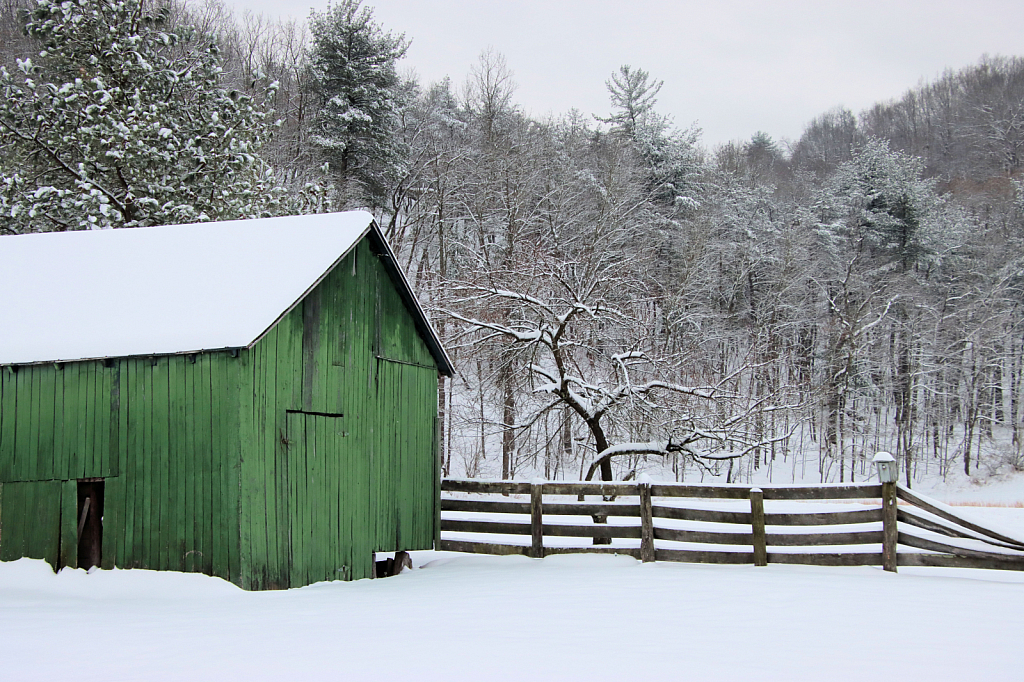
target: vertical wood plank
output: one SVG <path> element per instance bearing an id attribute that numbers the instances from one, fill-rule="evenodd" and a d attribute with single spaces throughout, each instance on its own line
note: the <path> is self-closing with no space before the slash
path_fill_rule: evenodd
<path id="1" fill-rule="evenodd" d="M 31 404 L 32 400 L 31 387 L 31 372 L 29 368 L 22 368 L 14 374 L 15 393 L 19 396 L 16 405 L 16 416 L 12 426 L 15 434 L 13 450 L 10 465 L 10 474 L 5 478 L 9 481 L 20 481 L 25 479 L 23 470 L 31 463 Z"/>
<path id="2" fill-rule="evenodd" d="M 434 428 L 432 443 L 434 450 L 433 492 L 432 509 L 431 515 L 433 522 L 432 534 L 434 539 L 433 546 L 435 550 L 440 550 L 441 530 L 441 507 L 440 498 L 441 470 L 441 428 L 440 419 L 435 410 L 433 418 Z"/>
<path id="3" fill-rule="evenodd" d="M 137 359 L 138 387 L 140 415 L 137 425 L 139 429 L 137 455 L 139 476 L 134 487 L 137 498 L 136 544 L 137 550 L 135 566 L 145 568 L 153 567 L 152 539 L 156 518 L 154 507 L 156 491 L 154 483 L 155 469 L 153 443 L 153 362 L 147 358 Z"/>
<path id="4" fill-rule="evenodd" d="M 189 428 L 186 419 L 187 384 L 188 360 L 184 355 L 170 357 L 170 432 L 174 434 L 171 455 L 173 462 L 171 482 L 170 487 L 173 492 L 174 530 L 172 538 L 172 553 L 174 570 L 185 571 L 185 558 L 188 551 L 187 524 L 189 520 L 188 507 L 188 480 Z"/>
<path id="5" fill-rule="evenodd" d="M 77 550 L 78 546 L 77 527 L 77 481 L 70 480 L 61 482 L 60 491 L 60 505 L 61 509 L 60 532 L 60 554 L 59 565 L 77 569 Z"/>
<path id="6" fill-rule="evenodd" d="M 184 512 L 183 526 L 182 531 L 184 540 L 183 569 L 186 573 L 196 571 L 198 557 L 196 550 L 195 523 L 197 502 L 195 488 L 196 450 L 196 438 L 195 433 L 201 425 L 195 410 L 195 377 L 197 369 L 194 355 L 191 360 L 186 357 L 183 366 L 183 419 L 185 431 L 183 435 L 183 468 L 182 477 L 183 487 L 181 504 Z"/>
<path id="7" fill-rule="evenodd" d="M 226 408 L 226 426 L 224 434 L 226 458 L 223 467 L 223 493 L 224 515 L 223 528 L 225 548 L 225 579 L 235 581 L 238 569 L 238 560 L 240 489 L 240 442 L 239 438 L 240 428 L 239 409 L 246 350 L 241 350 L 237 358 L 231 359 L 227 365 L 225 379 L 228 404 Z"/>
<path id="8" fill-rule="evenodd" d="M 41 373 L 36 365 L 22 369 L 30 374 L 31 397 L 30 426 L 28 458 L 22 470 L 23 480 L 38 480 L 45 475 L 45 470 L 40 469 L 40 427 L 42 419 L 42 400 Z"/>
<path id="9" fill-rule="evenodd" d="M 104 512 L 102 518 L 102 537 L 100 567 L 106 570 L 113 569 L 118 561 L 118 539 L 123 536 L 123 481 L 121 477 L 109 477 L 105 480 L 104 489 Z"/>
<path id="10" fill-rule="evenodd" d="M 292 540 L 293 548 L 293 584 L 303 585 L 308 584 L 307 568 L 307 547 L 306 526 L 308 502 L 307 495 L 308 455 L 307 432 L 307 420 L 305 415 L 292 413 L 289 425 L 289 438 L 292 443 L 289 461 L 294 489 L 292 520 L 293 524 Z"/>
<path id="11" fill-rule="evenodd" d="M 105 367 L 102 362 L 96 362 L 97 370 L 97 379 L 93 410 L 95 415 L 94 427 L 96 447 L 92 461 L 92 477 L 106 477 L 110 475 L 111 450 L 110 433 L 111 407 L 111 390 L 113 368 Z"/>
<path id="12" fill-rule="evenodd" d="M 226 560 L 224 537 L 223 472 L 223 467 L 227 449 L 225 439 L 231 436 L 226 433 L 228 426 L 225 422 L 225 409 L 228 403 L 225 378 L 227 362 L 231 360 L 228 354 L 224 352 L 211 356 L 212 405 L 213 425 L 211 456 L 209 467 L 211 498 L 211 527 L 210 548 L 212 568 L 212 574 L 219 577 L 224 577 Z"/>
<path id="13" fill-rule="evenodd" d="M 201 421 L 196 430 L 196 435 L 201 438 L 196 473 L 199 478 L 197 486 L 197 496 L 200 502 L 200 506 L 196 529 L 202 554 L 202 572 L 213 576 L 213 540 L 214 510 L 212 504 L 211 468 L 215 453 L 214 438 L 216 419 L 213 389 L 212 369 L 215 358 L 214 354 L 205 353 L 196 361 L 201 363 L 197 391 Z"/>
<path id="14" fill-rule="evenodd" d="M 7 481 L 13 479 L 16 448 L 15 436 L 16 432 L 17 404 L 18 391 L 17 386 L 17 375 L 12 367 L 0 367 L 0 388 L 2 392 L 0 396 L 0 481 Z"/>
<path id="15" fill-rule="evenodd" d="M 36 480 L 58 479 L 55 464 L 54 442 L 55 404 L 55 387 L 56 373 L 53 365 L 38 365 L 32 369 L 40 375 L 38 389 L 40 393 L 40 403 L 39 420 L 37 425 L 39 444 L 36 454 Z"/>
<path id="16" fill-rule="evenodd" d="M 897 511 L 896 482 L 882 483 L 883 527 L 883 570 L 891 572 L 897 572 L 897 540 L 898 536 L 897 519 Z"/>
<path id="17" fill-rule="evenodd" d="M 650 482 L 645 481 L 638 484 L 641 527 L 641 542 L 640 552 L 642 562 L 653 562 L 655 558 L 655 553 L 652 498 Z"/>
<path id="18" fill-rule="evenodd" d="M 749 493 L 751 513 L 753 552 L 755 566 L 767 566 L 767 555 L 763 492 L 760 488 L 752 488 Z"/>
<path id="19" fill-rule="evenodd" d="M 226 578 L 240 585 L 240 563 L 241 507 L 242 503 L 241 492 L 242 425 L 241 420 L 242 396 L 244 391 L 251 391 L 251 351 L 243 349 L 237 358 L 231 364 L 227 378 L 230 401 L 228 411 L 229 433 L 226 434 L 228 459 L 225 463 L 224 479 L 225 491 L 225 530 L 227 554 Z"/>
<path id="20" fill-rule="evenodd" d="M 65 454 L 66 452 L 64 440 L 65 411 L 64 406 L 64 369 L 52 364 L 52 372 L 54 376 L 54 406 L 53 437 L 51 446 L 53 467 L 53 478 L 65 480 L 71 479 L 67 474 Z"/>
<path id="21" fill-rule="evenodd" d="M 118 367 L 118 426 L 117 469 L 120 482 L 120 491 L 117 503 L 118 507 L 120 531 L 116 539 L 114 562 L 115 567 L 125 567 L 126 543 L 132 520 L 127 507 L 129 499 L 128 491 L 130 486 L 126 481 L 129 426 L 129 408 L 130 404 L 129 391 L 129 360 L 120 360 Z"/>
<path id="22" fill-rule="evenodd" d="M 279 546 L 277 497 L 275 493 L 277 486 L 276 457 L 279 439 L 276 433 L 276 400 L 278 392 L 277 332 L 271 332 L 260 344 L 265 381 L 260 401 L 261 409 L 258 422 L 263 432 L 262 445 L 259 455 L 263 465 L 263 486 L 265 505 L 265 526 L 266 562 L 269 582 L 277 584 L 281 583 L 281 550 Z"/>
<path id="23" fill-rule="evenodd" d="M 531 534 L 532 538 L 531 555 L 534 558 L 544 558 L 543 532 L 543 512 L 542 507 L 543 485 L 538 483 L 532 483 L 530 487 L 531 515 Z"/>
<path id="24" fill-rule="evenodd" d="M 121 567 L 128 568 L 134 566 L 138 556 L 135 541 L 139 515 L 137 489 L 136 487 L 141 476 L 138 463 L 139 433 L 142 427 L 141 420 L 142 401 L 138 388 L 140 381 L 137 359 L 124 360 L 124 373 L 125 379 L 124 394 L 126 398 L 122 415 L 125 436 L 122 440 L 125 444 L 122 466 L 124 481 L 124 534 L 119 555 Z"/>
<path id="25" fill-rule="evenodd" d="M 253 458 L 257 456 L 258 440 L 256 436 L 257 424 L 256 412 L 257 376 L 260 365 L 260 343 L 245 353 L 239 376 L 239 401 L 238 405 L 240 450 L 238 458 L 239 512 L 238 550 L 239 554 L 237 583 L 247 589 L 252 589 L 255 574 L 254 557 L 252 552 L 253 496 L 252 490 L 253 468 Z"/>
<path id="26" fill-rule="evenodd" d="M 121 390 L 122 386 L 121 377 L 125 361 L 121 360 L 110 370 L 109 387 L 109 417 L 107 426 L 108 430 L 107 469 L 106 477 L 116 477 L 120 475 L 121 435 L 121 420 L 120 416 L 121 402 Z"/>

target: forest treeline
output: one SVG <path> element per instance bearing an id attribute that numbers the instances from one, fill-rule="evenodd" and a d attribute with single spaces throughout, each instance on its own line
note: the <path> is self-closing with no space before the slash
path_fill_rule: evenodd
<path id="1" fill-rule="evenodd" d="M 441 387 L 443 471 L 445 475 L 621 479 L 651 469 L 658 477 L 854 481 L 871 475 L 870 455 L 883 448 L 897 455 L 908 484 L 926 477 L 1022 471 L 1024 224 L 1020 179 L 1024 148 L 1024 58 L 987 57 L 859 113 L 837 108 L 812 120 L 797 141 L 775 141 L 766 133 L 708 150 L 696 128 L 680 126 L 656 106 L 661 82 L 644 69 L 625 65 L 608 77 L 608 114 L 532 118 L 516 106 L 514 74 L 500 54 L 484 51 L 463 82 L 422 83 L 398 70 L 409 40 L 378 25 L 369 6 L 345 0 L 302 23 L 231 14 L 222 5 L 141 0 L 0 0 L 0 233 L 134 226 L 365 208 L 375 213 L 453 356 L 459 374 Z"/>

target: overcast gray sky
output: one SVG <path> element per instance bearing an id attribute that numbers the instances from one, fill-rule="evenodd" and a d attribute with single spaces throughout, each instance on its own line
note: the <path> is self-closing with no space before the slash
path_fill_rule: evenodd
<path id="1" fill-rule="evenodd" d="M 840 104 L 858 112 L 876 101 L 896 97 L 922 80 L 930 80 L 949 67 L 956 69 L 976 62 L 983 55 L 1024 55 L 1024 12 L 1019 0 L 824 2 L 717 0 L 667 2 L 651 0 L 504 0 L 498 3 L 463 0 L 369 0 L 380 24 L 413 40 L 402 68 L 413 68 L 424 83 L 449 76 L 460 85 L 481 52 L 489 47 L 503 54 L 516 77 L 518 105 L 535 116 L 558 115 L 574 107 L 587 114 L 608 114 L 608 100 L 604 80 L 623 63 L 642 68 L 665 82 L 657 108 L 682 127 L 697 122 L 708 146 L 736 139 L 745 140 L 761 129 L 776 138 L 796 139 L 810 118 Z M 235 6 L 270 15 L 305 18 L 311 9 L 324 10 L 328 0 L 232 0 Z"/>

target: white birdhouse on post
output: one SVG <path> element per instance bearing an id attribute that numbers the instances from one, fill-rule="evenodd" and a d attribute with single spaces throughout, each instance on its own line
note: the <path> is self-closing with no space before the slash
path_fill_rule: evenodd
<path id="1" fill-rule="evenodd" d="M 892 454 L 883 451 L 876 454 L 873 459 L 873 462 L 876 466 L 880 482 L 885 483 L 895 483 L 898 479 L 898 468 L 897 463 Z"/>

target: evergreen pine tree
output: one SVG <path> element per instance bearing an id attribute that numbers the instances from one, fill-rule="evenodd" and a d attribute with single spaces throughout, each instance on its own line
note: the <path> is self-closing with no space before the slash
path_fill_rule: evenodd
<path id="1" fill-rule="evenodd" d="M 276 182 L 257 154 L 269 130 L 264 109 L 252 99 L 222 87 L 222 70 L 216 40 L 188 26 L 170 27 L 168 7 L 151 8 L 145 0 L 40 0 L 29 18 L 25 31 L 39 46 L 38 60 L 19 60 L 15 72 L 0 68 L 0 145 L 6 154 L 0 169 L 0 229 L 9 232 L 139 226 L 258 216 L 277 210 Z"/>
<path id="2" fill-rule="evenodd" d="M 386 32 L 375 22 L 371 8 L 361 6 L 361 0 L 343 0 L 323 13 L 313 12 L 309 21 L 313 42 L 310 56 L 313 86 L 320 100 L 313 142 L 319 148 L 349 203 L 380 205 L 385 196 L 391 179 L 401 174 L 400 167 L 405 156 L 394 134 L 404 97 L 394 63 L 406 53 L 408 43 L 403 36 Z"/>

